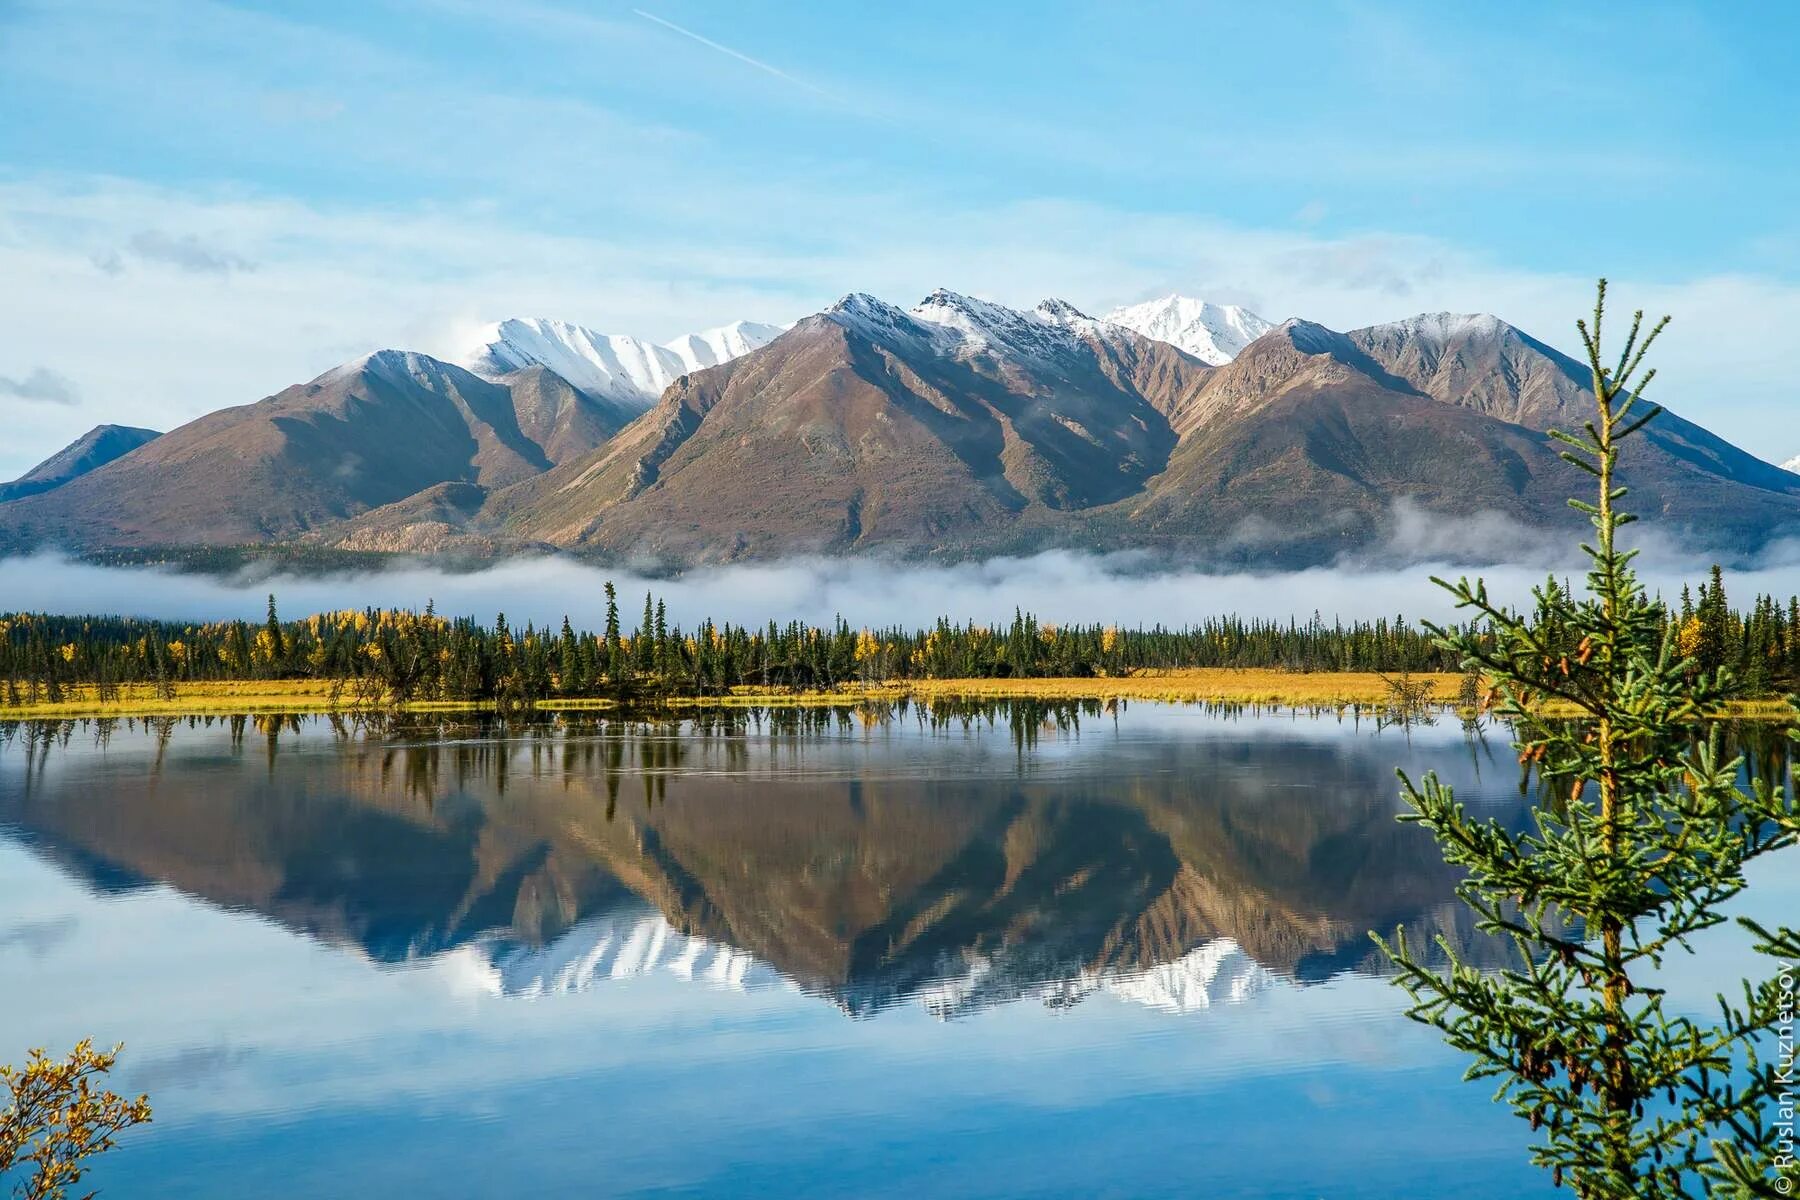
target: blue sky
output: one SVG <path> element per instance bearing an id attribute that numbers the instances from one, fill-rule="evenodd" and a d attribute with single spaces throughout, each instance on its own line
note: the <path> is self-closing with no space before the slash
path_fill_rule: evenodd
<path id="1" fill-rule="evenodd" d="M 1690 416 L 1772 458 L 1800 452 L 1784 349 L 1800 319 L 1800 98 L 1785 57 L 1800 35 L 1800 10 L 1780 4 L 1641 6 L 1374 4 L 1237 5 L 536 3 L 490 5 L 454 0 L 297 4 L 0 3 L 0 418 L 0 477 L 11 476 L 99 420 L 167 425 L 269 393 L 378 345 L 451 353 L 482 320 L 541 314 L 658 338 L 738 318 L 792 320 L 854 289 L 909 303 L 939 284 L 1017 304 L 1057 294 L 1090 311 L 1175 290 L 1348 327 L 1430 310 L 1493 311 L 1565 347 L 1594 275 L 1611 274 L 1624 301 L 1673 312 L 1662 397 Z"/>

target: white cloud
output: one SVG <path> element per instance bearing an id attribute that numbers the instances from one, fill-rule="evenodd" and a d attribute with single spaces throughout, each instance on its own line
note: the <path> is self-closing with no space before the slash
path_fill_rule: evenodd
<path id="1" fill-rule="evenodd" d="M 0 183 L 0 278 L 0 327 L 38 362 L 0 361 L 0 372 L 21 379 L 41 362 L 80 363 L 89 417 L 167 428 L 221 406 L 250 402 L 365 351 L 389 345 L 447 354 L 457 327 L 506 315 L 546 315 L 658 338 L 734 319 L 791 320 L 857 289 L 909 302 L 940 284 L 1024 305 L 1054 294 L 1093 310 L 1175 289 L 1247 304 L 1273 319 L 1299 314 L 1342 329 L 1428 310 L 1493 311 L 1549 342 L 1573 350 L 1572 322 L 1591 301 L 1591 277 L 1582 269 L 1552 274 L 1511 269 L 1426 237 L 1374 233 L 1334 237 L 1046 200 L 979 208 L 934 205 L 928 197 L 863 196 L 783 184 L 788 227 L 806 238 L 754 238 L 700 220 L 656 237 L 518 229 L 480 204 L 326 208 L 277 197 L 179 192 L 111 178 Z M 1800 320 L 1800 286 L 1741 274 L 1681 280 L 1614 280 L 1617 302 L 1677 315 L 1659 350 L 1659 396 L 1684 414 L 1772 458 L 1800 451 L 1800 436 L 1772 444 L 1767 421 L 1790 403 L 1782 346 Z M 0 467 L 30 465 L 79 433 L 75 421 L 35 421 L 0 453 Z M 133 245 L 146 229 L 169 231 L 159 243 L 199 258 L 104 271 L 95 258 Z M 721 193 L 711 203 L 728 208 L 743 197 Z"/>

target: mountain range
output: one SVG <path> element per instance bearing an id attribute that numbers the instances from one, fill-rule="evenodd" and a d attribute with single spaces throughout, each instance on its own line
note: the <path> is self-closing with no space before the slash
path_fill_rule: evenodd
<path id="1" fill-rule="evenodd" d="M 941 289 L 907 309 L 859 292 L 788 327 L 741 322 L 658 345 L 550 320 L 502 320 L 449 361 L 403 350 L 380 350 L 248 405 L 217 411 L 165 434 L 93 432 L 0 496 L 0 547 L 141 548 L 302 543 L 354 551 L 487 554 L 546 548 L 679 565 L 813 553 L 958 558 L 1052 548 L 1161 551 L 1212 563 L 1314 563 L 1384 545 L 1406 509 L 1453 532 L 1459 520 L 1496 516 L 1526 529 L 1570 528 L 1580 520 L 1564 503 L 1582 485 L 1546 434 L 1587 420 L 1587 368 L 1495 316 L 1437 313 L 1341 332 L 1301 319 L 1274 325 L 1243 309 L 1173 296 L 1091 317 L 1060 299 L 1023 311 Z M 1668 412 L 1623 457 L 1634 509 L 1669 534 L 1730 554 L 1800 531 L 1800 479 Z"/>

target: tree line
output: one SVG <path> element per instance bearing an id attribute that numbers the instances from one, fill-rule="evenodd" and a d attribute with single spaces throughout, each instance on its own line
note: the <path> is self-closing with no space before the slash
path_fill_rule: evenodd
<path id="1" fill-rule="evenodd" d="M 1189 667 L 1397 673 L 1460 670 L 1462 660 L 1419 625 L 1400 616 L 1348 622 L 1221 617 L 1178 628 L 1046 623 L 1021 610 L 1001 627 L 940 619 L 929 628 L 858 628 L 841 618 L 825 627 L 795 621 L 756 628 L 705 619 L 689 629 L 668 620 L 665 603 L 648 593 L 636 622 L 623 620 L 615 588 L 607 583 L 604 625 L 599 631 L 511 624 L 502 613 L 491 624 L 424 611 L 373 609 L 334 611 L 283 621 L 271 595 L 264 622 L 190 623 L 120 617 L 11 613 L 0 615 L 0 705 L 58 702 L 70 687 L 95 687 L 104 701 L 124 684 L 152 684 L 172 698 L 179 683 L 300 679 L 333 681 L 358 699 L 529 702 L 561 698 L 616 698 L 719 694 L 743 686 L 798 690 L 921 679 L 992 677 L 1081 677 Z M 1701 670 L 1733 667 L 1744 695 L 1768 695 L 1800 685 L 1800 598 L 1758 597 L 1747 611 L 1731 608 L 1717 567 L 1711 578 L 1661 613 Z M 1551 651 L 1542 668 L 1553 671 L 1558 647 L 1577 653 L 1570 631 L 1558 627 L 1568 588 L 1552 579 L 1541 589 L 1532 622 Z M 1463 632 L 1479 640 L 1492 634 L 1473 625 Z"/>

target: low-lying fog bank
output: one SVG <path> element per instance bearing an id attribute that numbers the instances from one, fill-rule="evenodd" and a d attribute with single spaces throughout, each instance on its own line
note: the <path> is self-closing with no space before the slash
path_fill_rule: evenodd
<path id="1" fill-rule="evenodd" d="M 1394 616 L 1444 618 L 1452 608 L 1428 577 L 1480 574 L 1497 597 L 1522 605 L 1551 565 L 1495 565 L 1476 571 L 1429 562 L 1400 568 L 1331 567 L 1279 573 L 1208 573 L 1133 556 L 1056 553 L 949 565 L 815 558 L 702 568 L 668 579 L 549 557 L 507 560 L 476 571 L 456 573 L 421 563 L 373 571 L 299 575 L 267 572 L 218 577 L 145 567 L 98 566 L 51 553 L 0 559 L 0 610 L 122 614 L 173 619 L 261 619 L 270 592 L 287 618 L 341 608 L 436 606 L 438 613 L 490 620 L 503 611 L 511 623 L 554 623 L 566 614 L 579 627 L 598 628 L 604 616 L 603 584 L 615 583 L 625 626 L 635 627 L 647 590 L 666 601 L 670 620 L 689 627 L 704 617 L 752 625 L 796 619 L 825 624 L 840 614 L 857 626 L 922 625 L 942 617 L 991 623 L 1009 620 L 1017 607 L 1047 622 L 1181 626 L 1224 613 L 1306 621 L 1317 611 L 1325 620 Z M 1783 597 L 1800 591 L 1800 548 L 1787 544 L 1750 569 L 1727 572 L 1727 592 L 1737 604 L 1765 590 Z M 1709 563 L 1693 558 L 1646 554 L 1641 568 L 1651 587 L 1671 596 L 1705 576 Z M 1581 563 L 1571 558 L 1553 567 L 1577 583 Z"/>

